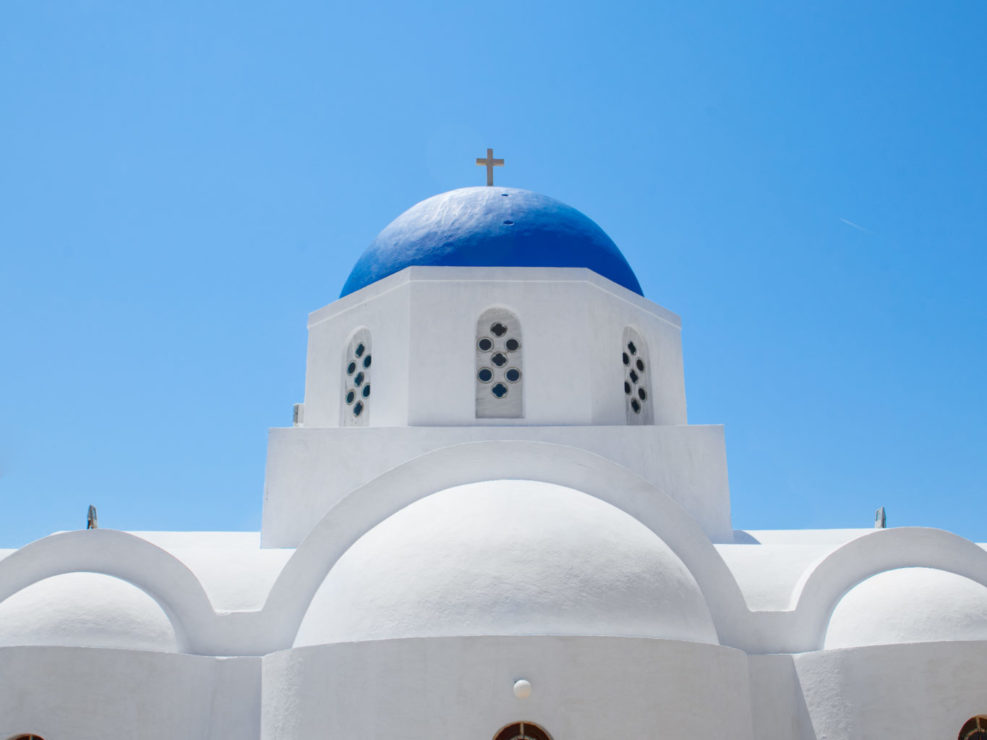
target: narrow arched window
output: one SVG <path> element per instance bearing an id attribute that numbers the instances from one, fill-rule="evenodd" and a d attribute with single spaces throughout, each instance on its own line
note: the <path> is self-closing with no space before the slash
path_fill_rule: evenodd
<path id="1" fill-rule="evenodd" d="M 987 715 L 982 715 L 971 718 L 964 724 L 958 736 L 958 740 L 987 740 Z"/>
<path id="2" fill-rule="evenodd" d="M 542 728 L 535 724 L 527 722 L 519 722 L 507 726 L 502 729 L 495 735 L 494 740 L 551 740 L 550 735 Z"/>
<path id="3" fill-rule="evenodd" d="M 32 734 L 14 735 L 10 740 L 45 740 L 41 736 Z"/>
<path id="4" fill-rule="evenodd" d="M 371 335 L 368 329 L 362 328 L 355 332 L 349 341 L 344 354 L 342 372 L 341 426 L 364 426 L 368 424 L 371 395 L 371 369 L 373 360 L 372 355 Z"/>
<path id="5" fill-rule="evenodd" d="M 478 320 L 475 341 L 475 418 L 519 418 L 523 416 L 523 346 L 520 323 L 517 317 L 507 309 L 493 308 L 483 313 Z"/>
<path id="6" fill-rule="evenodd" d="M 653 423 L 653 404 L 651 392 L 651 377 L 650 358 L 645 341 L 637 331 L 630 327 L 625 327 L 623 334 L 621 362 L 623 370 L 623 393 L 625 401 L 626 422 L 630 425 L 644 425 Z"/>

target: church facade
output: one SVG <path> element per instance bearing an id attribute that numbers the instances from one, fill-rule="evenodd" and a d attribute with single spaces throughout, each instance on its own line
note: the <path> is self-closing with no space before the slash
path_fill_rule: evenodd
<path id="1" fill-rule="evenodd" d="M 418 203 L 385 228 L 356 264 L 338 300 L 310 314 L 305 399 L 296 406 L 293 427 L 270 431 L 261 533 L 129 532 L 95 529 L 53 534 L 0 558 L 0 739 L 95 740 L 108 737 L 297 740 L 435 740 L 589 740 L 604 737 L 673 740 L 726 737 L 742 740 L 856 740 L 878 738 L 987 740 L 987 554 L 984 547 L 938 529 L 909 528 L 808 531 L 736 531 L 732 528 L 723 428 L 688 424 L 679 317 L 645 298 L 630 266 L 603 229 L 573 208 L 529 191 L 491 186 L 451 191 Z"/>

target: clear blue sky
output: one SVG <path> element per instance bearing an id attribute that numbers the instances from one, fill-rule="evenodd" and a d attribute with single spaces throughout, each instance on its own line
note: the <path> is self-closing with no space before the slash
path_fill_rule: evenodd
<path id="1" fill-rule="evenodd" d="M 55 530 L 82 527 L 89 502 L 98 505 L 102 526 L 126 529 L 257 529 L 260 522 L 267 428 L 290 424 L 291 404 L 302 400 L 307 313 L 334 300 L 359 253 L 393 217 L 425 196 L 484 180 L 473 160 L 491 146 L 508 161 L 497 182 L 551 194 L 592 216 L 620 245 L 650 298 L 682 315 L 691 422 L 725 424 L 736 528 L 870 527 L 875 507 L 886 505 L 890 524 L 938 526 L 987 541 L 987 290 L 987 46 L 984 2 L 721 2 L 284 3 L 93 0 L 6 0 L 0 7 L 0 485 L 0 544 L 15 547 Z"/>

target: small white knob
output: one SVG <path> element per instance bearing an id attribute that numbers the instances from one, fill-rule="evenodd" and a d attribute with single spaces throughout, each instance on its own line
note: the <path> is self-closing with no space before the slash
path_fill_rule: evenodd
<path id="1" fill-rule="evenodd" d="M 524 679 L 519 679 L 514 684 L 513 689 L 515 696 L 519 699 L 527 699 L 531 694 L 532 690 L 532 686 L 530 682 Z"/>

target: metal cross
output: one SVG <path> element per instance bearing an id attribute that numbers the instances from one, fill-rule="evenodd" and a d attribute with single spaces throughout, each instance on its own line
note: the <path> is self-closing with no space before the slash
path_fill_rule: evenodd
<path id="1" fill-rule="evenodd" d="M 488 147 L 486 158 L 476 158 L 476 165 L 486 167 L 487 180 L 486 183 L 487 186 L 493 186 L 493 167 L 500 166 L 504 166 L 504 159 L 493 159 L 493 149 Z"/>

